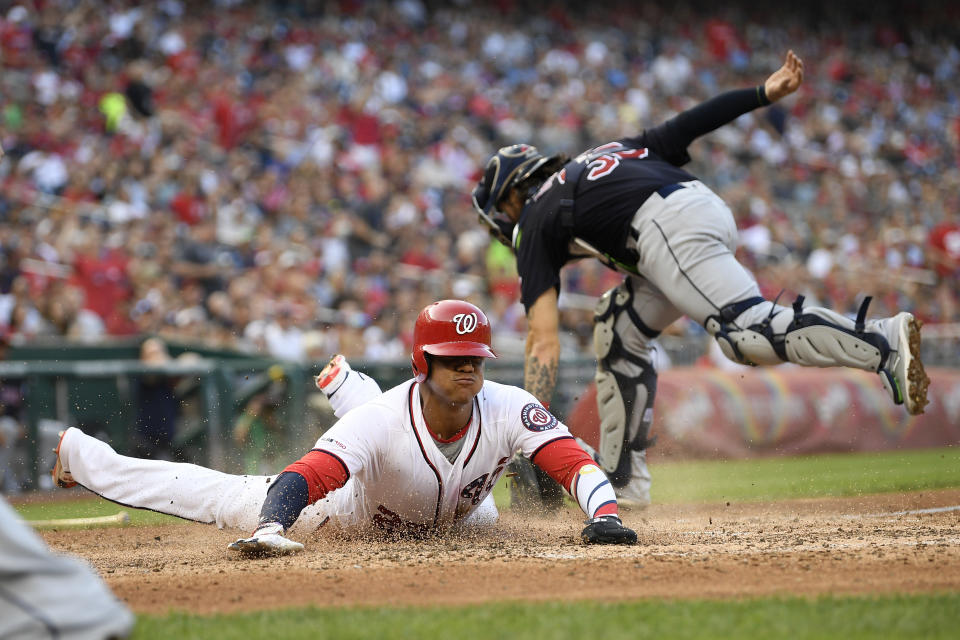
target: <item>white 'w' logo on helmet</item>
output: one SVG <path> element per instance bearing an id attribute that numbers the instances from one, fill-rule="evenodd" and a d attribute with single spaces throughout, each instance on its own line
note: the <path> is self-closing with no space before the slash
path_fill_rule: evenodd
<path id="1" fill-rule="evenodd" d="M 463 335 L 472 333 L 478 326 L 478 319 L 476 313 L 459 313 L 453 316 L 453 322 L 455 323 L 457 335 Z"/>

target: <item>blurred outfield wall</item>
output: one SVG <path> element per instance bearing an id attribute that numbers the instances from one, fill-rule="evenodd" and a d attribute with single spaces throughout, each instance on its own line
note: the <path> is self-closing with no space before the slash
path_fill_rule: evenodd
<path id="1" fill-rule="evenodd" d="M 664 372 L 659 378 L 652 435 L 658 439 L 650 451 L 651 458 L 707 458 L 728 459 L 784 455 L 801 455 L 831 452 L 858 452 L 926 448 L 960 445 L 960 369 L 928 368 L 931 382 L 925 414 L 912 416 L 891 401 L 876 374 L 852 369 L 817 369 L 786 367 L 726 371 L 710 367 L 677 367 Z M 590 444 L 597 447 L 599 425 L 595 401 L 596 389 L 591 385 L 566 418 L 571 430 Z"/>

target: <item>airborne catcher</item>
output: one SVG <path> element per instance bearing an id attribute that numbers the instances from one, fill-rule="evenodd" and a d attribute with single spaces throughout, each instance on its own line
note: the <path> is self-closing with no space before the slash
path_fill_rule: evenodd
<path id="1" fill-rule="evenodd" d="M 892 400 L 914 415 L 923 412 L 929 382 L 920 360 L 920 323 L 907 311 L 882 320 L 865 320 L 870 297 L 865 299 L 854 321 L 826 308 L 804 307 L 802 295 L 789 307 L 762 298 L 756 281 L 734 257 L 738 234 L 732 212 L 720 198 L 681 166 L 691 160 L 686 148 L 694 140 L 752 110 L 770 104 L 797 90 L 803 79 L 803 62 L 790 50 L 783 65 L 759 86 L 726 92 L 637 135 L 591 148 L 571 160 L 559 155 L 545 156 L 528 144 L 503 147 L 488 161 L 483 178 L 473 192 L 474 207 L 496 237 L 516 252 L 522 299 L 528 318 L 524 387 L 548 407 L 557 380 L 560 269 L 573 260 L 591 256 L 626 274 L 622 283 L 602 296 L 595 310 L 594 343 L 597 358 L 596 385 L 601 428 L 597 461 L 610 476 L 622 503 L 648 504 L 650 480 L 646 462 L 657 377 L 651 357 L 650 340 L 684 314 L 703 325 L 730 360 L 751 365 L 773 365 L 785 362 L 817 367 L 847 366 L 878 373 Z"/>
<path id="2" fill-rule="evenodd" d="M 59 485 L 80 484 L 107 499 L 192 520 L 254 530 L 252 536 L 232 543 L 229 548 L 246 554 L 284 554 L 303 550 L 303 545 L 285 536 L 299 519 L 308 533 L 326 525 L 350 529 L 374 528 L 397 534 L 420 535 L 496 519 L 498 513 L 489 494 L 517 449 L 567 489 L 589 518 L 580 537 L 587 543 L 634 544 L 637 534 L 621 524 L 615 495 L 607 478 L 559 421 L 525 390 L 484 380 L 484 359 L 493 357 L 489 320 L 477 306 L 458 300 L 444 300 L 425 307 L 415 323 L 412 359 L 414 378 L 382 394 L 373 380 L 351 370 L 342 356 L 335 357 L 316 380 L 342 418 L 318 440 L 314 448 L 275 477 L 230 475 L 195 465 L 120 457 L 107 444 L 69 428 L 62 436 L 53 475 Z"/>

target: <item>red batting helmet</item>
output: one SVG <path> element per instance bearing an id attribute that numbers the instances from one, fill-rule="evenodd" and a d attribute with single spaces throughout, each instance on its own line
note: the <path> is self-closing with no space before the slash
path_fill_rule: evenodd
<path id="1" fill-rule="evenodd" d="M 459 300 L 443 300 L 429 305 L 421 311 L 415 323 L 413 340 L 412 365 L 414 376 L 418 382 L 422 382 L 427 378 L 429 370 L 426 354 L 438 356 L 475 356 L 491 358 L 497 357 L 491 348 L 491 330 L 489 322 L 483 312 L 473 304 Z"/>

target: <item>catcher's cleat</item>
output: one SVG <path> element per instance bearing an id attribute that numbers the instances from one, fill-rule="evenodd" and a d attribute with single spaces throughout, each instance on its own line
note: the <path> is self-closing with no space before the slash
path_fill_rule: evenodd
<path id="1" fill-rule="evenodd" d="M 60 449 L 62 445 L 62 441 L 66 432 L 65 430 L 58 433 L 58 443 L 56 447 L 53 451 L 56 456 L 55 462 L 51 474 L 54 484 L 59 487 L 64 488 L 71 488 L 77 486 L 77 482 L 73 478 L 69 471 L 64 469 L 60 456 Z"/>
<path id="2" fill-rule="evenodd" d="M 930 380 L 925 371 L 921 359 L 921 322 L 908 312 L 902 312 L 879 323 L 890 346 L 890 352 L 884 365 L 879 372 L 884 385 L 896 404 L 903 404 L 911 415 L 922 414 L 928 401 L 927 394 Z"/>
<path id="3" fill-rule="evenodd" d="M 627 459 L 630 464 L 626 468 L 626 482 L 622 485 L 623 478 L 611 478 L 618 504 L 622 510 L 642 510 L 647 508 L 651 503 L 650 494 L 652 479 L 646 461 L 646 449 L 630 451 Z M 598 455 L 596 450 L 580 438 L 576 438 L 579 445 L 599 464 Z"/>
<path id="4" fill-rule="evenodd" d="M 619 507 L 625 510 L 641 510 L 647 508 L 651 503 L 650 494 L 652 479 L 646 463 L 646 450 L 629 451 L 630 464 L 629 468 L 629 477 L 626 483 L 621 486 L 617 486 L 618 483 L 612 480 Z"/>
<path id="5" fill-rule="evenodd" d="M 351 369 L 344 356 L 340 354 L 335 354 L 315 379 L 316 386 L 328 397 L 332 396 L 341 386 L 345 380 Z"/>
<path id="6" fill-rule="evenodd" d="M 228 545 L 228 549 L 250 557 L 275 556 L 287 555 L 300 552 L 304 549 L 304 545 L 284 537 L 284 527 L 278 523 L 266 523 L 259 525 L 250 538 L 241 538 Z"/>
<path id="7" fill-rule="evenodd" d="M 632 481 L 623 487 L 615 488 L 615 493 L 619 507 L 624 511 L 645 509 L 650 506 L 649 487 L 649 483 L 643 483 L 640 481 Z"/>

